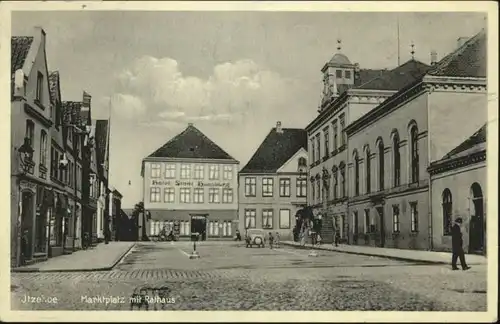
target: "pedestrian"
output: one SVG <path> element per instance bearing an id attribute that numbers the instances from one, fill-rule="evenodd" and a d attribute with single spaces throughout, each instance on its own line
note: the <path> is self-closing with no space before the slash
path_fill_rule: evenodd
<path id="1" fill-rule="evenodd" d="M 236 241 L 241 241 L 241 235 L 239 230 L 236 230 L 235 242 Z"/>
<path id="2" fill-rule="evenodd" d="M 269 232 L 269 239 L 270 249 L 274 248 L 273 247 L 273 243 L 274 239 L 272 234 L 273 233 Z"/>
<path id="3" fill-rule="evenodd" d="M 456 217 L 454 224 L 451 229 L 452 239 L 452 270 L 458 270 L 457 264 L 457 260 L 459 257 L 462 269 L 463 270 L 467 270 L 472 268 L 466 264 L 465 257 L 463 249 L 463 241 L 461 229 L 462 219 L 461 217 Z"/>

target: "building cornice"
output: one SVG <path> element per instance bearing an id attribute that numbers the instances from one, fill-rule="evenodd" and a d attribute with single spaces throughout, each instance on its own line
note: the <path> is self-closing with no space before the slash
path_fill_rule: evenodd
<path id="1" fill-rule="evenodd" d="M 423 81 L 427 86 L 430 91 L 463 92 L 485 92 L 487 88 L 486 78 L 459 77 L 438 76 L 426 75 L 423 79 Z"/>
<path id="2" fill-rule="evenodd" d="M 456 158 L 443 160 L 438 161 L 431 163 L 427 170 L 431 175 L 435 175 L 460 168 L 470 165 L 480 163 L 486 161 L 486 149 L 485 149 L 478 152 L 468 155 Z"/>
<path id="3" fill-rule="evenodd" d="M 143 163 L 146 162 L 173 162 L 177 163 L 179 162 L 198 163 L 202 163 L 223 164 L 239 164 L 240 162 L 236 160 L 222 159 L 217 159 L 195 158 L 185 158 L 165 157 L 147 157 L 143 159 Z"/>
<path id="4" fill-rule="evenodd" d="M 332 97 L 321 104 L 321 110 L 318 116 L 305 127 L 305 130 L 309 133 L 313 131 L 317 127 L 323 124 L 324 121 L 329 118 L 337 112 L 342 109 L 347 102 L 349 97 L 347 91 L 336 98 Z"/>
<path id="5" fill-rule="evenodd" d="M 52 120 L 48 119 L 47 118 L 28 103 L 26 102 L 24 102 L 24 110 L 26 113 L 34 118 L 36 118 L 36 120 L 42 123 L 45 127 L 49 128 L 51 127 L 53 123 Z"/>

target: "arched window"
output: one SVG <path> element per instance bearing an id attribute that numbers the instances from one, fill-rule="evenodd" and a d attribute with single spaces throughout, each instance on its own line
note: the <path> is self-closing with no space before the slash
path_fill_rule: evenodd
<path id="1" fill-rule="evenodd" d="M 378 165 L 379 169 L 378 170 L 379 190 L 384 190 L 384 176 L 385 178 L 384 169 L 384 145 L 382 140 L 379 140 L 378 145 Z"/>
<path id="2" fill-rule="evenodd" d="M 411 180 L 411 184 L 419 181 L 419 159 L 418 136 L 418 129 L 416 124 L 414 124 L 410 126 L 410 148 L 411 152 L 410 159 Z"/>
<path id="3" fill-rule="evenodd" d="M 355 190 L 354 195 L 357 196 L 359 195 L 360 191 L 360 184 L 359 165 L 359 159 L 357 151 L 355 151 L 354 154 L 354 174 L 355 186 Z"/>
<path id="4" fill-rule="evenodd" d="M 306 159 L 304 157 L 300 157 L 298 160 L 298 165 L 299 169 L 301 167 L 305 167 L 307 163 Z"/>
<path id="5" fill-rule="evenodd" d="M 370 150 L 368 146 L 367 146 L 365 150 L 365 155 L 366 173 L 366 177 L 365 182 L 366 180 L 366 193 L 370 193 L 371 191 L 371 167 Z"/>
<path id="6" fill-rule="evenodd" d="M 397 130 L 393 135 L 392 141 L 393 153 L 393 186 L 396 187 L 400 186 L 401 182 L 401 166 L 400 147 L 399 149 L 400 142 L 398 132 L 397 134 Z"/>
<path id="7" fill-rule="evenodd" d="M 447 188 L 443 191 L 442 196 L 442 200 L 443 222 L 443 234 L 446 235 L 450 235 L 451 233 L 452 219 L 452 196 L 451 191 Z"/>

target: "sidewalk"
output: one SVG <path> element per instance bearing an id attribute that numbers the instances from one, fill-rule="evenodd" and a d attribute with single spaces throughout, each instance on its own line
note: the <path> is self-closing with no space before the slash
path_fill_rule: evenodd
<path id="1" fill-rule="evenodd" d="M 109 244 L 101 243 L 91 249 L 85 250 L 80 250 L 68 255 L 63 255 L 52 258 L 50 258 L 46 261 L 27 266 L 18 267 L 11 270 L 13 272 L 57 272 L 90 271 L 109 270 L 113 268 L 126 254 L 134 246 L 135 242 L 109 242 Z"/>
<path id="2" fill-rule="evenodd" d="M 314 247 L 313 249 L 339 252 L 344 253 L 382 257 L 399 260 L 419 262 L 445 264 L 451 264 L 451 253 L 447 252 L 422 251 L 418 250 L 411 250 L 388 248 L 384 248 L 364 246 L 359 246 L 339 244 L 338 248 L 331 244 L 324 244 L 320 247 Z M 466 254 L 466 262 L 470 265 L 487 265 L 487 260 L 486 256 Z M 285 241 L 281 244 L 296 247 L 301 247 L 298 242 Z M 309 243 L 306 248 L 311 250 L 311 246 Z"/>

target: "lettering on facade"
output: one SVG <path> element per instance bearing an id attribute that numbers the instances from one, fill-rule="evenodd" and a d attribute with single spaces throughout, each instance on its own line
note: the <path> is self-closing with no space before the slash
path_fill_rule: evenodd
<path id="1" fill-rule="evenodd" d="M 193 181 L 185 181 L 177 180 L 173 181 L 167 180 L 152 180 L 151 183 L 152 186 L 171 186 L 194 187 L 216 187 L 229 188 L 230 186 L 230 182 L 215 182 Z"/>

